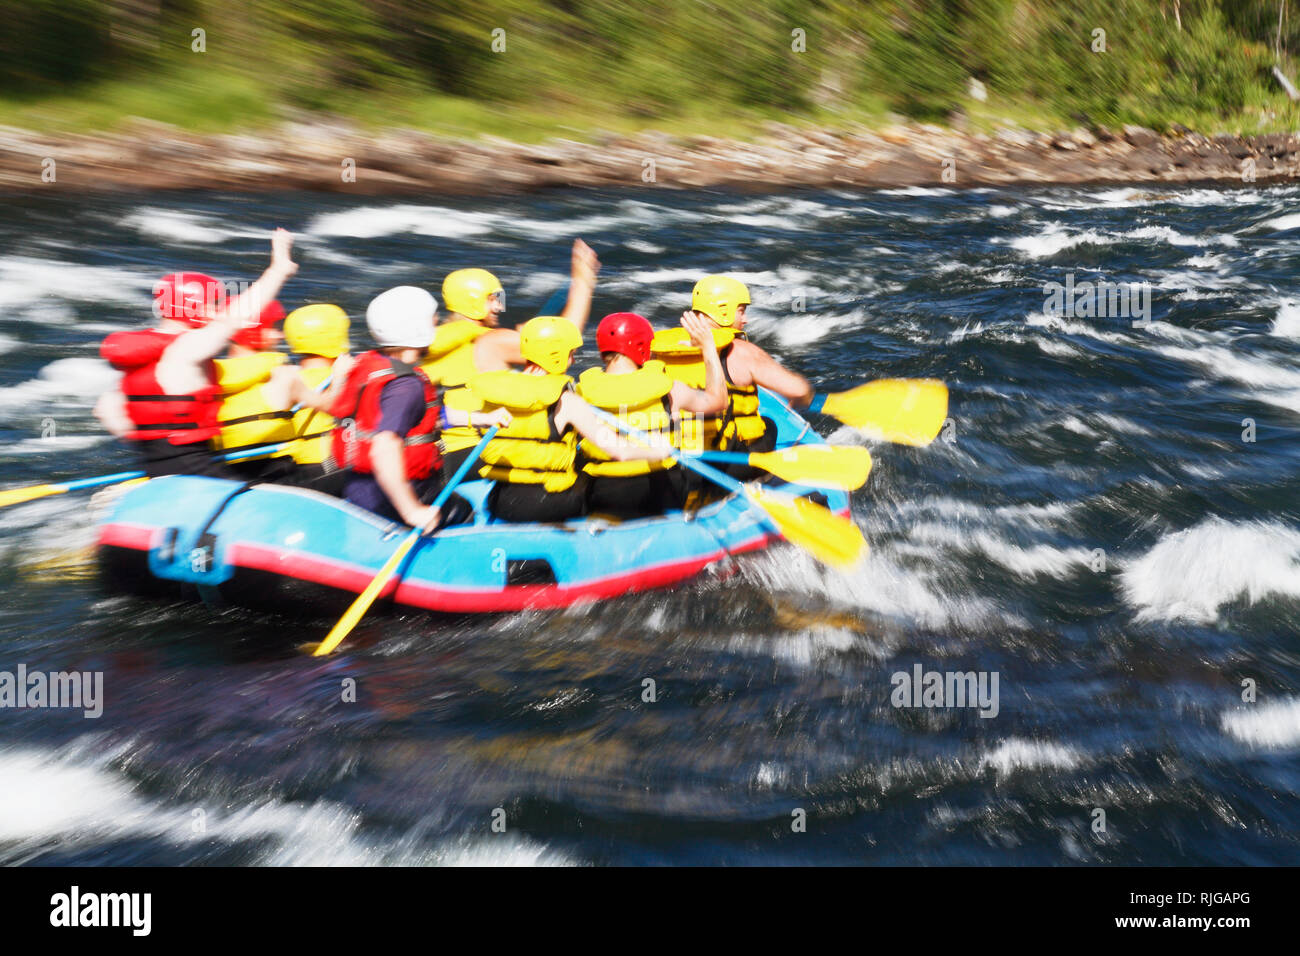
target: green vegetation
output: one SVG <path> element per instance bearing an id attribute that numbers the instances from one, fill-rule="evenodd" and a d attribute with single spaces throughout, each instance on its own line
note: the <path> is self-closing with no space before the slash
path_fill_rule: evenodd
<path id="1" fill-rule="evenodd" d="M 459 135 L 488 134 L 523 140 L 652 129 L 740 137 L 768 121 L 829 125 L 888 123 L 902 117 L 944 123 L 958 120 L 986 128 L 1010 121 L 1041 128 L 1134 123 L 1165 129 L 1177 123 L 1206 132 L 1295 129 L 1300 115 L 1269 73 L 1275 62 L 1294 78 L 1295 62 L 1288 53 L 1300 39 L 1286 0 L 749 0 L 742 5 L 704 0 L 484 0 L 472 5 L 446 0 L 0 0 L 0 124 L 47 130 L 107 130 L 137 117 L 203 131 L 249 129 L 302 113 L 337 115 L 374 127 L 400 125 Z M 968 93 L 971 78 L 985 84 L 989 99 L 977 102 Z M 195 52 L 194 30 L 204 31 L 205 52 Z"/>

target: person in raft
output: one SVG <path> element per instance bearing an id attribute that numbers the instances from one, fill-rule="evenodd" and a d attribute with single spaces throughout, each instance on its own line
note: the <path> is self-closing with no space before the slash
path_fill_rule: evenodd
<path id="1" fill-rule="evenodd" d="M 637 313 L 621 312 L 605 316 L 598 325 L 596 341 L 605 367 L 588 369 L 580 375 L 576 393 L 593 406 L 612 414 L 635 428 L 669 439 L 679 426 L 683 413 L 703 417 L 720 415 L 728 401 L 726 381 L 709 322 L 689 311 L 682 314 L 681 324 L 700 353 L 704 367 L 704 389 L 697 389 L 668 377 L 663 362 L 650 357 L 654 331 L 647 319 Z M 658 513 L 683 506 L 688 488 L 673 458 L 657 460 L 614 461 L 593 443 L 584 438 L 579 447 L 586 460 L 582 470 L 591 478 L 588 499 L 588 512 L 625 518 Z"/>
<path id="2" fill-rule="evenodd" d="M 813 387 L 805 377 L 787 369 L 763 349 L 746 339 L 747 307 L 751 302 L 749 291 L 742 282 L 724 275 L 709 275 L 698 281 L 692 290 L 692 312 L 711 325 L 726 379 L 728 401 L 721 415 L 696 418 L 688 414 L 680 431 L 680 447 L 696 450 L 715 449 L 753 453 L 773 450 L 778 435 L 774 423 L 760 415 L 759 385 L 785 398 L 796 408 L 808 407 L 814 397 Z M 699 389 L 703 383 L 703 361 L 698 347 L 686 340 L 689 334 L 684 328 L 659 331 L 652 343 L 652 355 L 664 361 L 669 376 Z M 763 476 L 763 472 L 744 465 L 727 465 L 723 470 L 744 481 Z"/>
<path id="3" fill-rule="evenodd" d="M 273 371 L 270 380 L 262 389 L 267 405 L 285 415 L 284 428 L 292 442 L 287 451 L 297 467 L 282 482 L 341 496 L 347 473 L 326 465 L 335 421 L 328 411 L 339 397 L 353 362 L 349 343 L 350 320 L 342 308 L 333 304 L 312 304 L 293 310 L 284 321 L 284 338 L 297 364 L 282 365 Z"/>
<path id="4" fill-rule="evenodd" d="M 474 411 L 481 407 L 465 386 L 472 377 L 483 372 L 502 371 L 527 364 L 520 347 L 519 330 L 499 327 L 500 317 L 505 310 L 505 292 L 499 280 L 490 272 L 478 268 L 457 270 L 446 276 L 441 289 L 448 319 L 440 324 L 421 368 L 445 389 L 444 402 L 450 408 Z M 562 314 L 582 333 L 588 319 L 592 296 L 600 264 L 593 250 L 579 238 L 572 245 L 570 283 L 567 302 Z M 454 471 L 481 437 L 473 428 L 450 427 L 443 432 L 444 453 L 448 468 Z"/>
<path id="5" fill-rule="evenodd" d="M 228 453 L 285 441 L 293 437 L 287 426 L 289 415 L 284 411 L 272 408 L 266 398 L 264 389 L 277 369 L 286 363 L 288 357 L 275 349 L 283 337 L 277 325 L 286 317 L 281 303 L 277 300 L 268 304 L 254 325 L 240 329 L 232 336 L 226 357 L 216 359 L 217 379 L 223 395 L 218 417 L 220 432 L 213 440 L 215 450 Z M 287 450 L 276 455 L 229 463 L 225 466 L 248 481 L 269 481 L 283 479 L 292 472 L 295 463 Z"/>
<path id="6" fill-rule="evenodd" d="M 244 293 L 227 301 L 223 284 L 204 273 L 174 273 L 154 284 L 154 311 L 160 322 L 155 328 L 114 332 L 101 343 L 101 356 L 124 375 L 118 388 L 101 396 L 94 412 L 108 430 L 129 443 L 135 450 L 147 475 L 200 474 L 234 478 L 235 474 L 213 459 L 213 440 L 220 432 L 219 414 L 222 398 L 215 358 L 225 351 L 233 336 L 242 329 L 254 325 L 298 267 L 291 259 L 292 237 L 286 230 L 276 229 L 271 238 L 271 265 Z"/>
<path id="7" fill-rule="evenodd" d="M 361 354 L 348 371 L 339 396 L 328 410 L 336 422 L 331 435 L 331 457 L 336 467 L 351 470 L 343 486 L 343 496 L 354 505 L 427 531 L 470 518 L 469 503 L 455 494 L 448 500 L 446 517 L 428 504 L 441 489 L 445 475 L 437 439 L 442 425 L 509 426 L 512 416 L 505 410 L 470 413 L 442 407 L 437 388 L 416 365 L 435 336 L 436 302 L 426 290 L 404 285 L 382 293 L 371 302 L 366 313 L 367 327 L 378 348 Z"/>
<path id="8" fill-rule="evenodd" d="M 327 411 L 341 390 L 334 384 L 342 381 L 350 361 L 348 335 L 350 323 L 345 312 L 336 305 L 309 305 L 296 310 L 285 318 L 278 302 L 264 312 L 260 327 L 236 333 L 228 358 L 216 360 L 219 381 L 228 392 L 219 412 L 221 431 L 216 443 L 224 452 L 287 443 L 287 447 L 273 456 L 232 464 L 231 469 L 249 481 L 265 481 L 309 487 L 328 493 L 340 492 L 340 479 L 328 477 L 324 465 L 333 420 Z M 269 350 L 282 339 L 287 341 L 299 364 L 289 364 L 284 353 Z M 284 334 L 274 327 L 279 318 L 284 320 Z M 277 320 L 267 318 L 273 307 L 279 314 Z"/>
<path id="9" fill-rule="evenodd" d="M 573 380 L 565 373 L 583 339 L 575 325 L 563 317 L 547 316 L 532 318 L 520 327 L 520 349 L 526 363 L 521 371 L 506 370 L 481 373 L 470 380 L 469 387 L 487 412 L 509 411 L 510 421 L 484 448 L 479 476 L 497 481 L 488 498 L 489 510 L 501 521 L 554 522 L 586 514 L 588 476 L 577 468 L 577 438 L 582 437 L 616 461 L 660 460 L 668 456 L 670 443 L 656 439 L 648 447 L 623 437 L 596 416 L 591 406 L 573 391 Z"/>

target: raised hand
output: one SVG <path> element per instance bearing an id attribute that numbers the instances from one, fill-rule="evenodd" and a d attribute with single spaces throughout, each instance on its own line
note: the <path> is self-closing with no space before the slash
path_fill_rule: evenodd
<path id="1" fill-rule="evenodd" d="M 593 249 L 581 239 L 575 239 L 572 247 L 571 266 L 571 281 L 587 283 L 594 285 L 600 269 L 600 262 Z"/>
<path id="2" fill-rule="evenodd" d="M 276 228 L 273 232 L 271 240 L 272 253 L 271 260 L 272 267 L 281 270 L 287 277 L 295 274 L 298 269 L 298 264 L 292 260 L 291 255 L 293 243 L 293 236 L 289 231 L 283 228 Z"/>

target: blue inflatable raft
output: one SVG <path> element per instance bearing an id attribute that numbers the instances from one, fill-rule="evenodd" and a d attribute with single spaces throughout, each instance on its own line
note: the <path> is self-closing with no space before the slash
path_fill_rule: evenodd
<path id="1" fill-rule="evenodd" d="M 144 482 L 125 493 L 98 529 L 99 560 L 111 587 L 145 593 L 176 591 L 214 603 L 320 609 L 353 599 L 372 579 L 410 529 L 314 491 L 268 484 L 247 488 L 229 480 L 173 475 Z M 553 525 L 495 522 L 484 504 L 491 483 L 473 480 L 458 490 L 475 505 L 474 523 L 447 528 L 420 543 L 383 596 L 399 605 L 451 613 L 477 613 L 560 607 L 675 584 L 733 555 L 760 549 L 780 538 L 777 530 L 738 495 L 729 495 L 690 513 L 676 512 L 618 523 L 593 517 Z M 772 395 L 762 393 L 762 413 L 778 424 L 778 448 L 823 441 L 801 417 Z M 814 498 L 838 514 L 848 514 L 848 495 L 772 481 L 771 487 Z"/>

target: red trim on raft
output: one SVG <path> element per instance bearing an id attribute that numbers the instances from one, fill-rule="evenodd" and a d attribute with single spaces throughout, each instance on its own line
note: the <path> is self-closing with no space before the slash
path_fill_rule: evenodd
<path id="1" fill-rule="evenodd" d="M 726 552 L 720 551 L 643 567 L 633 571 L 591 580 L 568 587 L 556 584 L 518 585 L 496 589 L 456 589 L 407 580 L 386 587 L 380 597 L 392 598 L 401 605 L 452 613 L 476 613 L 523 610 L 533 608 L 555 608 L 662 587 L 693 576 L 710 564 L 725 557 Z M 299 551 L 286 551 L 264 545 L 233 543 L 226 555 L 228 562 L 239 567 L 264 571 L 360 594 L 377 573 L 373 569 Z M 776 536 L 764 535 L 729 550 L 733 554 L 758 549 Z"/>
<path id="2" fill-rule="evenodd" d="M 395 599 L 397 604 L 450 613 L 486 613 L 541 608 L 556 608 L 663 587 L 687 579 L 727 556 L 751 552 L 782 538 L 766 531 L 731 548 L 652 565 L 566 587 L 558 584 L 519 585 L 497 589 L 455 589 L 407 580 L 388 585 L 381 596 Z M 251 543 L 232 543 L 226 555 L 227 562 L 237 567 L 262 571 L 359 594 L 372 580 L 377 569 L 319 555 Z M 98 544 L 148 551 L 160 527 L 125 523 L 112 523 L 101 526 Z M 848 508 L 837 514 L 848 517 Z"/>
<path id="3" fill-rule="evenodd" d="M 160 530 L 160 526 L 152 526 L 129 523 L 118 522 L 101 525 L 97 542 L 101 546 L 113 546 L 146 551 L 150 550 L 154 535 Z"/>

